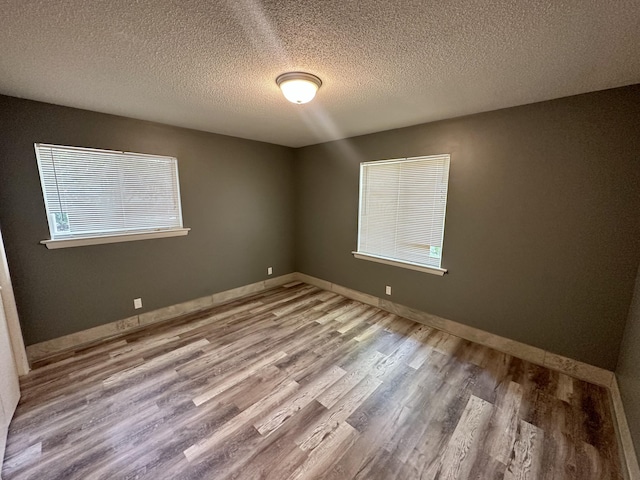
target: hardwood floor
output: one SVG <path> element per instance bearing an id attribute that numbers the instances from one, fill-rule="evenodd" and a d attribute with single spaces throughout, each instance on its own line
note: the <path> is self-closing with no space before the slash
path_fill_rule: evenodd
<path id="1" fill-rule="evenodd" d="M 621 479 L 619 456 L 607 391 L 601 388 L 305 284 L 294 283 L 42 362 L 21 382 L 23 396 L 10 429 L 5 465 L 1 475 L 5 479 L 340 479 Z"/>

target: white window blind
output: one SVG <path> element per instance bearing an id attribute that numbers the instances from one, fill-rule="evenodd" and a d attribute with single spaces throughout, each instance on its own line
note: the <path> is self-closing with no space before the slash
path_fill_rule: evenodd
<path id="1" fill-rule="evenodd" d="M 440 269 L 442 255 L 450 159 L 449 155 L 430 156 L 361 163 L 360 174 L 360 196 L 358 242 L 358 251 L 354 253 L 390 261 L 385 263 L 399 263 Z"/>
<path id="2" fill-rule="evenodd" d="M 183 228 L 176 158 L 152 155 L 42 144 L 35 144 L 47 216 L 52 240 L 135 234 L 170 230 Z"/>

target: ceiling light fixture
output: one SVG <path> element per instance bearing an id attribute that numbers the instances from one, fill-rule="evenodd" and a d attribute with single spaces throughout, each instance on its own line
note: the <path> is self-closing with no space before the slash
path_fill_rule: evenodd
<path id="1" fill-rule="evenodd" d="M 279 75 L 276 79 L 276 82 L 286 99 L 293 103 L 302 104 L 309 102 L 315 97 L 317 91 L 323 83 L 317 76 L 308 73 L 300 72 L 290 72 Z"/>

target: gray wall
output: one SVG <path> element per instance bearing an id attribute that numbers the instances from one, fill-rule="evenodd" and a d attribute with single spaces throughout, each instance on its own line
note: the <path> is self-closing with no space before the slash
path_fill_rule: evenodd
<path id="1" fill-rule="evenodd" d="M 289 148 L 80 110 L 0 96 L 0 220 L 26 343 L 32 344 L 143 312 L 265 279 L 267 266 L 274 266 L 274 276 L 293 272 L 293 152 Z M 104 245 L 49 250 L 38 242 L 49 237 L 33 142 L 39 142 L 169 155 L 178 157 L 184 225 L 193 229 L 188 236 Z M 143 297 L 143 310 L 133 310 L 134 297 Z"/>
<path id="2" fill-rule="evenodd" d="M 393 286 L 393 301 L 611 370 L 615 368 L 640 255 L 640 86 L 627 87 L 373 134 L 296 150 L 296 270 L 384 298 L 384 285 Z M 450 271 L 442 277 L 356 259 L 351 254 L 357 244 L 358 166 L 363 161 L 444 153 L 451 153 L 450 181 L 442 265 Z"/>
<path id="3" fill-rule="evenodd" d="M 294 150 L 284 147 L 0 96 L 0 218 L 26 341 L 30 344 L 133 315 L 132 298 L 143 297 L 143 312 L 266 278 L 266 267 L 272 265 L 277 275 L 297 270 L 384 298 L 384 285 L 392 285 L 394 301 L 609 369 L 615 368 L 640 256 L 640 95 L 640 86 L 628 87 L 385 132 Z M 187 237 L 51 250 L 39 244 L 48 232 L 34 151 L 34 141 L 174 155 L 179 163 L 185 225 L 193 229 Z M 451 273 L 441 277 L 354 259 L 350 252 L 356 248 L 358 165 L 360 161 L 449 152 L 452 159 L 443 264 Z"/>
<path id="4" fill-rule="evenodd" d="M 632 435 L 637 456 L 640 458 L 640 268 L 635 286 L 635 291 L 621 348 L 616 374 L 625 408 L 625 412 Z"/>

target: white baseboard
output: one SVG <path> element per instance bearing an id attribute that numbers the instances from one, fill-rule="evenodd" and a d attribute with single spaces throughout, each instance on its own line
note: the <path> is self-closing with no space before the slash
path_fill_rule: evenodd
<path id="1" fill-rule="evenodd" d="M 297 273 L 296 278 L 300 281 L 311 284 L 323 289 L 332 291 L 347 297 L 379 308 L 473 342 L 504 352 L 516 357 L 566 374 L 595 384 L 609 388 L 614 376 L 613 372 L 582 362 L 575 360 L 532 346 L 434 315 L 383 299 L 314 277 L 305 274 Z"/>
<path id="2" fill-rule="evenodd" d="M 361 292 L 305 274 L 296 272 L 246 285 L 130 317 L 26 347 L 29 362 L 34 362 L 62 352 L 104 339 L 119 335 L 125 332 L 169 319 L 215 306 L 239 298 L 294 281 L 301 281 L 344 296 L 376 307 L 468 340 L 509 354 L 589 382 L 609 388 L 614 377 L 613 372 L 575 360 L 535 347 L 472 327 Z"/>
<path id="3" fill-rule="evenodd" d="M 205 309 L 274 287 L 282 285 L 296 280 L 296 273 L 291 273 L 251 284 L 220 292 L 214 294 L 162 308 L 98 326 L 32 345 L 26 347 L 27 356 L 30 363 L 50 357 L 65 351 L 75 349 L 101 340 L 105 340 L 142 327 L 183 315 Z"/>
<path id="4" fill-rule="evenodd" d="M 617 379 L 614 375 L 610 390 L 611 399 L 616 428 L 622 452 L 626 465 L 628 476 L 628 480 L 640 480 L 640 468 L 636 454 L 633 441 L 625 413 Z"/>

